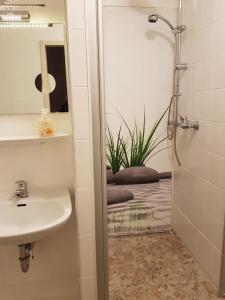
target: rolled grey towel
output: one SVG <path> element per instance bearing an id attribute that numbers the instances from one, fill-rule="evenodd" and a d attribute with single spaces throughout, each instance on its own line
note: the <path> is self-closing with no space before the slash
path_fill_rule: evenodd
<path id="1" fill-rule="evenodd" d="M 158 182 L 159 180 L 159 174 L 156 170 L 146 167 L 131 167 L 122 170 L 118 172 L 114 175 L 114 183 L 118 185 L 141 184 Z"/>
<path id="2" fill-rule="evenodd" d="M 160 179 L 168 179 L 172 178 L 172 172 L 160 172 L 159 175 Z"/>
<path id="3" fill-rule="evenodd" d="M 110 187 L 107 191 L 107 202 L 109 205 L 114 204 L 125 202 L 133 199 L 134 197 L 133 193 L 129 191 L 123 190 L 118 190 L 110 189 Z"/>
<path id="4" fill-rule="evenodd" d="M 112 170 L 107 170 L 107 184 L 110 184 L 114 183 L 114 173 L 113 175 Z"/>

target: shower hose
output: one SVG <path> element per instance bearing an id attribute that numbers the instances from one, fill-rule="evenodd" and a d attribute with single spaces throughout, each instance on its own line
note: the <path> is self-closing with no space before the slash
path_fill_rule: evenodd
<path id="1" fill-rule="evenodd" d="M 171 141 L 173 141 L 173 146 L 175 157 L 179 166 L 181 166 L 181 161 L 180 161 L 177 149 L 177 128 L 178 110 L 178 105 L 179 95 L 175 95 L 175 93 L 171 98 L 169 106 L 168 114 L 167 131 L 167 138 Z"/>

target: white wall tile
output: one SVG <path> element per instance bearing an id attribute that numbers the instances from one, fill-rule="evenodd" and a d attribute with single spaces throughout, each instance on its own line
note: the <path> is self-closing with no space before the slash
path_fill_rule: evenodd
<path id="1" fill-rule="evenodd" d="M 67 1 L 67 9 L 68 27 L 71 29 L 85 29 L 85 10 L 84 5 L 85 7 L 85 1 L 83 0 L 70 0 L 72 1 Z"/>
<path id="2" fill-rule="evenodd" d="M 193 136 L 193 140 L 192 144 L 193 146 L 202 150 L 208 151 L 212 150 L 212 138 L 213 140 L 212 133 L 212 126 L 210 122 L 206 122 L 200 121 L 200 125 L 201 129 L 198 133 Z"/>
<path id="3" fill-rule="evenodd" d="M 78 230 L 80 235 L 90 234 L 94 234 L 94 217 L 93 219 L 94 213 L 94 206 L 93 195 L 93 191 L 89 189 L 86 189 L 82 190 L 77 190 L 76 193 L 77 212 L 77 216 Z"/>
<path id="4" fill-rule="evenodd" d="M 175 230 L 195 256 L 217 287 L 219 286 L 220 265 L 223 236 L 225 203 L 224 199 L 225 187 L 225 141 L 223 137 L 225 133 L 225 47 L 224 38 L 225 0 L 213 0 L 183 0 L 183 21 L 187 26 L 187 32 L 182 43 L 184 58 L 188 58 L 189 64 L 188 72 L 182 78 L 182 113 L 200 121 L 200 128 L 198 132 L 186 132 L 178 131 L 178 151 L 182 160 L 182 168 L 178 171 L 174 171 L 180 175 L 174 177 L 174 222 Z M 186 188 L 182 189 L 185 184 Z M 192 82 L 190 85 L 190 77 Z"/>
<path id="5" fill-rule="evenodd" d="M 95 271 L 94 252 L 94 240 L 92 235 L 83 235 L 85 236 L 80 236 L 80 276 L 83 277 L 91 277 L 95 276 Z"/>
<path id="6" fill-rule="evenodd" d="M 212 121 L 216 122 L 220 122 L 225 123 L 225 89 L 220 89 L 222 90 L 215 90 L 213 93 L 214 97 L 213 98 L 212 115 Z"/>
<path id="7" fill-rule="evenodd" d="M 206 199 L 207 205 L 206 203 L 209 213 L 211 214 L 219 221 L 223 223 L 224 222 L 225 206 L 225 200 L 224 202 L 225 196 L 225 192 L 221 189 L 212 184 L 208 184 L 206 187 L 206 191 L 207 195 Z"/>
<path id="8" fill-rule="evenodd" d="M 75 168 L 76 184 L 76 188 L 79 189 L 91 188 L 92 178 L 92 174 L 91 153 L 91 145 L 89 141 L 75 141 Z"/>
<path id="9" fill-rule="evenodd" d="M 70 29 L 69 32 L 70 49 L 71 77 L 72 86 L 75 87 L 86 87 L 87 85 L 87 66 L 86 45 L 86 34 L 85 30 L 76 30 Z"/>
<path id="10" fill-rule="evenodd" d="M 225 4 L 224 0 L 215 0 L 216 10 L 216 18 L 217 20 L 224 17 L 225 15 Z"/>
<path id="11" fill-rule="evenodd" d="M 91 131 L 90 130 L 91 122 L 89 110 L 90 106 L 90 100 L 88 94 L 88 78 L 87 49 L 85 15 L 85 0 L 68 0 L 68 9 L 67 7 L 69 22 L 69 47 L 70 67 L 72 91 L 72 100 L 73 114 L 72 118 L 74 133 L 73 131 L 75 154 L 74 152 L 75 164 L 75 186 L 76 208 L 79 242 L 80 254 L 79 258 L 80 266 L 80 290 L 81 294 L 79 299 L 84 300 L 97 299 L 96 292 L 95 247 L 94 236 L 92 235 L 94 232 L 94 193 L 92 189 L 92 176 L 93 178 L 92 165 Z"/>
<path id="12" fill-rule="evenodd" d="M 203 27 L 204 11 L 203 7 L 204 3 L 204 0 L 196 0 L 190 1 L 183 1 L 185 2 L 190 2 L 190 6 L 188 10 L 189 14 L 188 16 L 187 14 L 187 19 L 182 20 L 185 21 L 185 24 L 188 24 L 192 34 L 193 32 L 197 31 L 201 31 L 201 30 Z M 190 16 L 192 17 L 191 22 L 190 21 Z"/>
<path id="13" fill-rule="evenodd" d="M 175 232 L 179 235 L 181 239 L 192 253 L 198 260 L 202 266 L 204 270 L 208 273 L 210 278 L 217 287 L 218 287 L 220 272 L 221 254 L 205 236 L 198 229 L 185 215 L 178 210 L 174 210 L 173 215 L 174 220 L 173 224 Z"/>
<path id="14" fill-rule="evenodd" d="M 188 100 L 186 101 L 192 101 L 191 114 L 193 118 L 203 121 L 212 121 L 212 111 L 214 107 L 214 100 L 215 96 L 213 91 L 211 90 L 209 91 L 202 91 L 198 93 L 192 93 Z M 203 108 L 204 106 L 204 110 Z"/>
<path id="15" fill-rule="evenodd" d="M 225 45 L 224 36 L 221 36 L 221 28 L 224 28 L 225 26 L 225 18 L 224 18 L 217 21 L 214 26 L 214 37 L 215 53 L 218 54 L 225 51 Z"/>
<path id="16" fill-rule="evenodd" d="M 225 58 L 225 53 L 224 53 L 216 56 L 215 55 L 213 66 L 214 64 L 214 69 L 209 70 L 207 70 L 212 72 L 214 79 L 211 80 L 214 80 L 214 87 L 220 89 L 225 88 L 225 78 L 224 74 Z"/>
<path id="17" fill-rule="evenodd" d="M 92 277 L 88 277 L 90 278 L 81 278 L 81 292 L 82 300 L 95 300 L 96 298 L 96 278 Z"/>
<path id="18" fill-rule="evenodd" d="M 215 185 L 220 188 L 222 188 L 225 186 L 224 183 L 225 182 L 224 175 L 225 168 L 224 167 L 225 158 L 220 156 L 215 155 L 211 155 L 209 165 L 208 164 L 210 171 L 210 177 L 209 181 L 213 183 Z"/>
<path id="19" fill-rule="evenodd" d="M 190 165 L 189 167 L 192 173 L 196 174 L 201 177 L 207 180 L 209 180 L 210 176 L 210 171 L 211 155 L 207 152 L 201 150 L 195 149 L 193 151 L 192 149 L 190 160 Z"/>
<path id="20" fill-rule="evenodd" d="M 213 56 L 214 50 L 214 41 L 213 37 L 214 31 L 212 26 L 204 28 L 203 29 L 203 30 L 195 32 L 192 39 L 191 44 L 191 59 L 193 63 L 198 63 L 196 62 L 202 61 Z"/>
<path id="21" fill-rule="evenodd" d="M 216 154 L 223 156 L 225 156 L 225 139 L 223 138 L 222 138 L 225 132 L 225 123 L 218 123 L 220 122 L 212 124 L 211 125 L 211 131 L 212 137 L 210 151 Z M 205 135 L 207 135 L 207 132 L 205 132 Z"/>
<path id="22" fill-rule="evenodd" d="M 221 255 L 217 250 L 203 235 L 199 234 L 198 237 L 198 241 L 197 256 L 201 265 L 203 266 L 203 268 L 209 275 L 214 284 L 218 287 L 220 272 Z"/>
<path id="23" fill-rule="evenodd" d="M 208 0 L 204 0 L 202 1 L 203 17 L 203 24 L 205 27 L 211 25 L 215 22 L 216 12 L 216 1 Z"/>
<path id="24" fill-rule="evenodd" d="M 73 101 L 74 121 L 74 136 L 76 140 L 87 140 L 90 138 L 89 109 L 89 104 L 88 91 L 87 87 L 79 88 L 81 87 L 74 87 L 73 90 Z"/>

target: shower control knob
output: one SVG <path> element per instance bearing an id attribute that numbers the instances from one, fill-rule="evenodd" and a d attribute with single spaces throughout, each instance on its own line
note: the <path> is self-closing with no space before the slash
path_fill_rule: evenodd
<path id="1" fill-rule="evenodd" d="M 199 130 L 199 121 L 195 120 L 191 120 L 187 118 L 187 116 L 180 115 L 177 121 L 177 125 L 183 129 L 192 129 Z"/>

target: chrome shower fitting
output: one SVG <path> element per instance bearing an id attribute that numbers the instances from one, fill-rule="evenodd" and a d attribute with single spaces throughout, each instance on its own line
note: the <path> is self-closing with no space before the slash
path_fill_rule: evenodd
<path id="1" fill-rule="evenodd" d="M 187 116 L 180 115 L 177 122 L 177 125 L 183 129 L 192 129 L 199 130 L 199 121 L 195 120 L 191 120 L 187 118 Z"/>
<path id="2" fill-rule="evenodd" d="M 184 71 L 188 69 L 188 64 L 184 63 L 179 63 L 181 64 L 176 64 L 175 67 L 176 70 Z"/>
<path id="3" fill-rule="evenodd" d="M 181 95 L 180 87 L 181 71 L 184 71 L 188 69 L 188 65 L 181 62 L 181 37 L 182 33 L 186 30 L 186 26 L 182 24 L 182 0 L 179 0 L 179 7 L 178 24 L 176 27 L 165 17 L 158 14 L 153 14 L 148 17 L 148 21 L 151 23 L 156 23 L 159 19 L 166 23 L 174 34 L 175 38 L 175 54 L 174 75 L 173 95 L 170 101 L 169 108 L 168 116 L 167 131 L 167 136 L 169 140 L 173 140 L 174 152 L 177 162 L 180 167 L 181 163 L 177 151 L 177 136 L 176 138 L 178 124 L 179 120 L 178 119 L 178 105 L 179 99 Z"/>
<path id="4" fill-rule="evenodd" d="M 175 29 L 171 22 L 166 18 L 158 14 L 153 14 L 148 17 L 148 21 L 151 23 L 156 23 L 159 19 L 163 21 L 169 26 L 172 31 Z"/>
<path id="5" fill-rule="evenodd" d="M 156 23 L 159 19 L 165 22 L 170 28 L 174 34 L 181 33 L 186 30 L 186 26 L 184 25 L 180 25 L 176 27 L 173 26 L 173 25 L 168 19 L 161 15 L 157 14 L 153 14 L 148 17 L 148 21 L 151 23 Z"/>
<path id="6" fill-rule="evenodd" d="M 179 25 L 181 26 L 177 26 L 177 27 L 173 29 L 174 34 L 181 33 L 182 33 L 186 30 L 186 26 L 184 25 Z"/>

